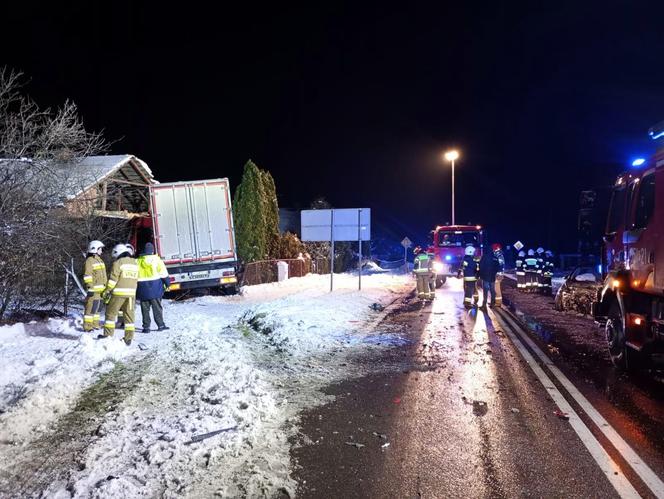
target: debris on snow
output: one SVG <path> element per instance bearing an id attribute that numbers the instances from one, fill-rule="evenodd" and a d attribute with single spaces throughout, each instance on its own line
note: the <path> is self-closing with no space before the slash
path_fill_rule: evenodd
<path id="1" fill-rule="evenodd" d="M 231 427 L 225 428 L 206 433 L 198 435 L 193 436 L 191 440 L 185 443 L 185 445 L 189 445 L 193 443 L 199 442 L 225 432 L 237 429 L 237 426 L 233 426 Z"/>
<path id="2" fill-rule="evenodd" d="M 473 405 L 473 413 L 477 416 L 484 416 L 488 411 L 488 407 L 487 403 L 483 401 L 475 400 L 472 405 Z"/>
<path id="3" fill-rule="evenodd" d="M 554 413 L 554 415 L 563 420 L 569 420 L 569 414 L 561 411 L 559 410 L 555 410 Z"/>
<path id="4" fill-rule="evenodd" d="M 345 445 L 352 446 L 353 446 L 358 449 L 365 447 L 365 444 L 364 444 L 357 442 L 345 442 Z"/>

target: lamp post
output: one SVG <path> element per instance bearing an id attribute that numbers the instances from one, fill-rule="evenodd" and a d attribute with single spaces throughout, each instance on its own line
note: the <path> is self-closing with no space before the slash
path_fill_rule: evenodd
<path id="1" fill-rule="evenodd" d="M 445 152 L 444 156 L 445 160 L 451 162 L 452 172 L 452 225 L 455 225 L 455 160 L 459 158 L 459 152 L 456 150 L 452 150 Z"/>

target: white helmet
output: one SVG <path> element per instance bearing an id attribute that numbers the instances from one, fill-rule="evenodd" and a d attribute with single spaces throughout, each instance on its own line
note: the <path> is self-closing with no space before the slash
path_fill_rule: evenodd
<path id="1" fill-rule="evenodd" d="M 542 247 L 538 247 L 536 251 L 539 255 L 540 254 L 544 253 L 544 249 Z"/>
<path id="2" fill-rule="evenodd" d="M 465 255 L 468 256 L 474 256 L 476 251 L 474 247 L 471 245 L 470 245 L 466 247 L 465 251 Z"/>
<path id="3" fill-rule="evenodd" d="M 553 256 L 553 252 L 550 250 L 546 250 L 545 253 L 545 255 L 551 257 Z"/>
<path id="4" fill-rule="evenodd" d="M 94 240 L 89 243 L 88 248 L 88 253 L 91 254 L 98 254 L 103 247 L 106 246 L 100 241 L 98 240 Z"/>
<path id="5" fill-rule="evenodd" d="M 534 256 L 535 254 L 534 250 L 530 249 L 529 249 L 527 253 L 529 257 L 530 256 Z"/>
<path id="6" fill-rule="evenodd" d="M 526 254 L 522 249 L 520 252 L 519 250 L 518 256 L 521 257 L 525 257 L 526 255 Z"/>
<path id="7" fill-rule="evenodd" d="M 125 245 L 130 253 L 131 256 L 134 256 L 135 254 L 135 249 L 132 244 L 128 243 L 125 244 Z"/>
<path id="8" fill-rule="evenodd" d="M 112 257 L 117 259 L 118 257 L 124 253 L 129 253 L 130 249 L 124 244 L 116 244 L 113 249 L 112 252 Z"/>

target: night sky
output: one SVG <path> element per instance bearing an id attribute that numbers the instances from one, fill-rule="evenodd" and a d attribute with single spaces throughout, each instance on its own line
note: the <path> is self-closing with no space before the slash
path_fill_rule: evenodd
<path id="1" fill-rule="evenodd" d="M 440 157 L 445 148 L 458 147 L 463 155 L 457 164 L 457 221 L 485 224 L 492 239 L 552 247 L 556 251 L 575 250 L 579 190 L 607 186 L 632 159 L 654 151 L 646 136 L 647 128 L 664 118 L 664 2 L 504 2 L 441 2 L 389 8 L 386 3 L 291 6 L 281 1 L 279 7 L 209 10 L 196 3 L 179 2 L 176 9 L 117 1 L 104 8 L 89 2 L 44 6 L 18 1 L 3 15 L 0 63 L 24 71 L 31 79 L 26 91 L 42 106 L 56 106 L 69 97 L 79 105 L 86 125 L 115 141 L 112 153 L 131 153 L 146 161 L 161 181 L 227 177 L 236 186 L 248 157 L 274 174 L 281 207 L 305 208 L 315 196 L 324 196 L 336 207 L 371 206 L 377 227 L 422 242 L 431 226 L 450 220 L 450 168 Z"/>

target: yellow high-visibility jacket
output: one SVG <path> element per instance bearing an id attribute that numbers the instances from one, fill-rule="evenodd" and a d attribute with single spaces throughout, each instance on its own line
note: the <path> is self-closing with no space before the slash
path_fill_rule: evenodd
<path id="1" fill-rule="evenodd" d="M 138 285 L 136 298 L 141 301 L 146 300 L 158 299 L 162 297 L 165 289 L 170 285 L 168 270 L 159 256 L 155 254 L 140 255 L 137 261 L 139 272 Z"/>
<path id="2" fill-rule="evenodd" d="M 110 291 L 115 296 L 120 296 L 135 297 L 138 280 L 138 266 L 134 258 L 126 256 L 118 259 L 113 263 L 109 279 L 106 286 L 106 291 Z"/>
<path id="3" fill-rule="evenodd" d="M 85 259 L 83 274 L 83 278 L 86 288 L 89 293 L 100 293 L 104 290 L 107 280 L 106 267 L 102 258 L 98 255 L 90 255 Z"/>

